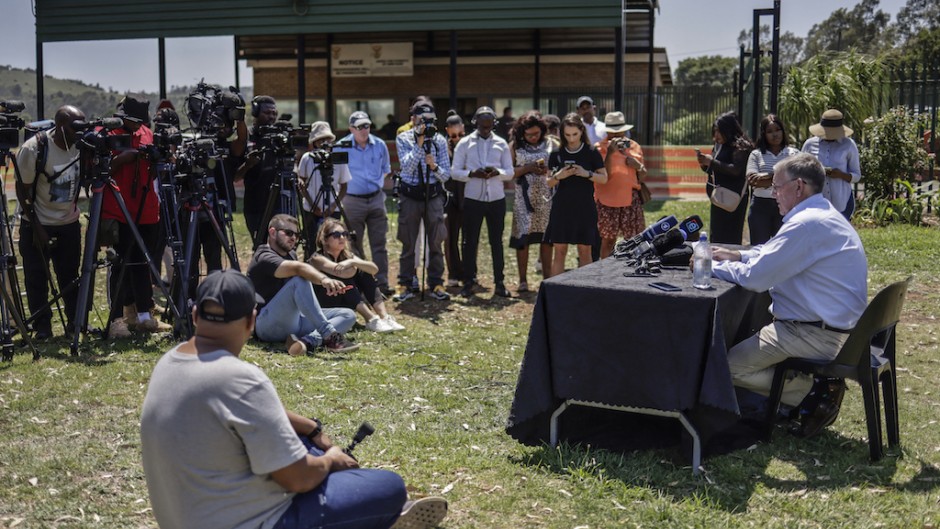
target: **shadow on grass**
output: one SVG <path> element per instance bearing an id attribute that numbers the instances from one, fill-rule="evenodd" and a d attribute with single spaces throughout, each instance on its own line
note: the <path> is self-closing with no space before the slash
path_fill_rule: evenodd
<path id="1" fill-rule="evenodd" d="M 746 449 L 704 459 L 702 474 L 692 476 L 689 455 L 678 447 L 631 450 L 615 450 L 584 444 L 563 443 L 554 448 L 545 444 L 522 456 L 509 457 L 511 463 L 540 469 L 563 476 L 570 476 L 580 481 L 595 480 L 602 488 L 605 482 L 617 481 L 625 485 L 653 490 L 676 501 L 706 498 L 710 507 L 730 512 L 745 512 L 757 487 L 774 490 L 783 495 L 801 496 L 808 491 L 830 492 L 857 487 L 912 492 L 929 492 L 940 488 L 940 468 L 919 459 L 920 469 L 915 475 L 903 482 L 894 481 L 900 449 L 888 449 L 884 458 L 877 462 L 870 461 L 867 440 L 846 437 L 830 429 L 812 440 L 799 439 L 779 432 L 771 442 L 761 442 Z M 772 476 L 768 469 L 772 464 L 775 468 Z M 782 474 L 792 475 L 792 478 L 776 477 Z"/>
<path id="2" fill-rule="evenodd" d="M 437 326 L 444 324 L 441 318 L 443 314 L 454 312 L 449 304 L 454 303 L 454 299 L 441 301 L 430 297 L 429 293 L 425 293 L 425 298 L 423 302 L 420 298 L 420 294 L 411 299 L 397 303 L 393 306 L 401 313 L 413 317 L 423 319 Z"/>

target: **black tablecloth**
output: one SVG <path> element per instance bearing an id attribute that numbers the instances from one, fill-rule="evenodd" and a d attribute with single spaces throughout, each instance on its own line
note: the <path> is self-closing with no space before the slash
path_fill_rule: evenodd
<path id="1" fill-rule="evenodd" d="M 567 398 L 615 405 L 685 411 L 704 438 L 736 421 L 739 412 L 726 358 L 727 348 L 755 332 L 764 323 L 767 305 L 764 297 L 716 279 L 712 290 L 693 289 L 690 270 L 666 270 L 658 279 L 623 277 L 628 268 L 623 262 L 609 258 L 541 282 L 506 432 L 522 443 L 536 445 L 549 440 L 550 414 Z M 647 285 L 652 281 L 663 281 L 683 288 L 678 292 L 663 292 Z M 585 408 L 574 407 L 564 413 L 570 424 L 571 415 L 593 413 Z"/>

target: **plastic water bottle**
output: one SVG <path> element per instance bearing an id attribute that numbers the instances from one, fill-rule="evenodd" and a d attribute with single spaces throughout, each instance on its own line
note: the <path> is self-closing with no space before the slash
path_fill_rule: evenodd
<path id="1" fill-rule="evenodd" d="M 710 289 L 712 286 L 712 253 L 708 242 L 707 233 L 701 232 L 699 240 L 694 249 L 693 254 L 693 287 L 701 289 Z"/>

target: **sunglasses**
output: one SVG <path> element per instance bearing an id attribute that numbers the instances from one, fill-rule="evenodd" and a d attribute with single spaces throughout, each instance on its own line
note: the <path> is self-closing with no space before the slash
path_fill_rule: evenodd
<path id="1" fill-rule="evenodd" d="M 336 239 L 345 238 L 347 237 L 347 232 L 338 230 L 327 234 L 327 238 L 328 237 Z"/>
<path id="2" fill-rule="evenodd" d="M 297 231 L 295 231 L 287 229 L 277 229 L 289 238 L 294 237 L 299 237 L 300 233 Z"/>
<path id="3" fill-rule="evenodd" d="M 371 128 L 371 125 L 369 124 L 364 124 L 355 127 L 353 127 L 360 131 L 365 130 L 367 130 Z"/>

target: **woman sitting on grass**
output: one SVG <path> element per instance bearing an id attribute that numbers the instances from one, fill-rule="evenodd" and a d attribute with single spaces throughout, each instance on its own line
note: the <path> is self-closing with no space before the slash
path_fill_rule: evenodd
<path id="1" fill-rule="evenodd" d="M 378 288 L 374 275 L 378 270 L 376 263 L 355 257 L 347 245 L 348 231 L 341 221 L 327 217 L 319 229 L 316 241 L 317 251 L 307 262 L 328 276 L 342 281 L 347 285 L 347 289 L 339 295 L 329 296 L 323 288 L 318 285 L 314 285 L 317 298 L 323 308 L 349 308 L 361 314 L 366 320 L 366 328 L 375 332 L 388 332 L 405 329 L 386 310 L 383 297 Z"/>

